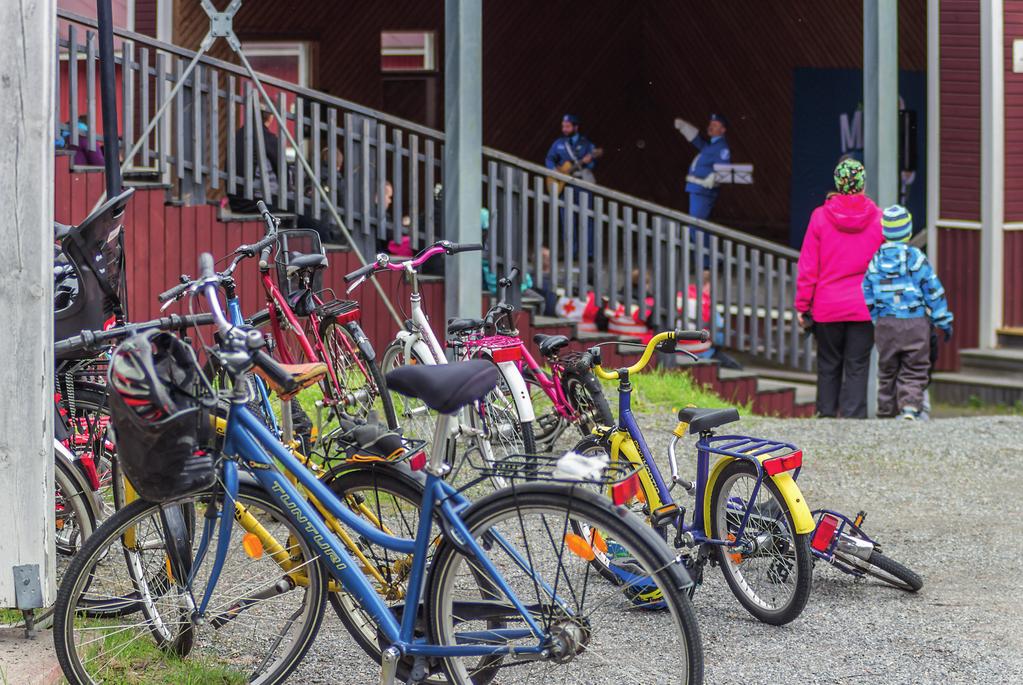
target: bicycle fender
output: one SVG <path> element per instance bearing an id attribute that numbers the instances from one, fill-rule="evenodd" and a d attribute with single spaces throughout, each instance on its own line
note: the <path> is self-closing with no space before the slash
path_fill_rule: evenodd
<path id="1" fill-rule="evenodd" d="M 526 383 L 516 362 L 512 361 L 496 363 L 515 402 L 519 417 L 522 422 L 531 422 L 535 420 L 535 414 Z"/>
<path id="2" fill-rule="evenodd" d="M 636 443 L 626 431 L 614 431 L 610 436 L 611 452 L 611 463 L 615 463 L 620 455 L 633 466 L 639 468 L 638 474 L 641 486 L 640 491 L 647 500 L 647 504 L 651 511 L 658 509 L 663 505 L 649 468 L 643 459 Z"/>
<path id="3" fill-rule="evenodd" d="M 414 355 L 428 365 L 437 363 L 432 351 L 425 341 L 416 333 L 402 330 L 396 334 L 396 340 L 400 341 L 406 359 L 410 359 Z"/>
<path id="4" fill-rule="evenodd" d="M 771 477 L 779 491 L 793 519 L 796 534 L 807 534 L 813 531 L 816 525 L 799 487 L 789 472 L 783 472 Z M 711 499 L 710 495 L 721 472 L 734 459 L 730 457 L 724 457 L 714 464 L 709 475 L 703 504 L 704 512 L 705 534 L 711 537 Z"/>

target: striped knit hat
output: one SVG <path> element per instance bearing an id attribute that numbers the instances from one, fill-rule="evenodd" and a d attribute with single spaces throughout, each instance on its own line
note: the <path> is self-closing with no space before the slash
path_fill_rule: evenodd
<path id="1" fill-rule="evenodd" d="M 884 209 L 882 217 L 882 230 L 884 238 L 890 242 L 899 242 L 908 240 L 912 235 L 913 230 L 912 221 L 912 216 L 905 207 L 896 204 Z"/>

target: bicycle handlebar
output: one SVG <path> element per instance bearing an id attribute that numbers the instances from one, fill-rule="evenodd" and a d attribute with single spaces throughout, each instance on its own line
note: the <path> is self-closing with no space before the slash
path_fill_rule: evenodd
<path id="1" fill-rule="evenodd" d="M 478 243 L 460 244 L 444 240 L 440 240 L 423 250 L 412 258 L 393 261 L 390 255 L 385 253 L 378 254 L 375 260 L 351 272 L 344 277 L 345 282 L 350 283 L 357 280 L 385 270 L 399 271 L 411 268 L 416 269 L 432 257 L 442 253 L 450 255 L 462 252 L 475 251 L 483 251 L 483 245 Z"/>
<path id="2" fill-rule="evenodd" d="M 78 335 L 56 342 L 54 346 L 55 357 L 79 350 L 97 349 L 107 343 L 124 338 L 141 331 L 153 329 L 169 330 L 183 330 L 213 323 L 213 319 L 210 314 L 188 315 L 173 315 L 148 321 L 121 326 L 104 331 L 92 331 L 84 330 Z"/>
<path id="3" fill-rule="evenodd" d="M 658 346 L 667 341 L 708 342 L 711 334 L 706 330 L 694 331 L 678 330 L 658 333 L 648 342 L 641 357 L 637 362 L 623 370 L 630 375 L 641 371 L 649 362 Z M 619 379 L 619 371 L 605 371 L 599 363 L 593 364 L 594 374 L 602 379 L 611 381 Z"/>
<path id="4" fill-rule="evenodd" d="M 265 373 L 270 379 L 287 393 L 291 393 L 298 389 L 298 385 L 291 373 L 262 350 L 263 339 L 259 332 L 252 329 L 238 329 L 230 324 L 224 314 L 219 301 L 218 286 L 221 277 L 215 272 L 213 258 L 210 253 L 202 253 L 199 258 L 199 267 L 200 279 L 197 284 L 198 290 L 204 294 L 209 305 L 211 318 L 223 336 L 223 345 L 232 346 L 236 349 L 243 347 L 249 351 L 251 362 Z"/>
<path id="5" fill-rule="evenodd" d="M 181 275 L 182 282 L 177 285 L 170 288 L 157 296 L 158 301 L 165 303 L 176 299 L 182 295 L 187 290 L 191 284 L 191 279 L 185 275 Z"/>

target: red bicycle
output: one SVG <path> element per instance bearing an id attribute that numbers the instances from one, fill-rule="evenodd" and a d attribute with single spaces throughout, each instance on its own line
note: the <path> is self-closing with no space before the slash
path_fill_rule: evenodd
<path id="1" fill-rule="evenodd" d="M 307 229 L 279 229 L 280 220 L 269 212 L 262 200 L 257 205 L 266 225 L 266 236 L 256 244 L 239 246 L 233 253 L 232 268 L 241 259 L 259 255 L 258 268 L 267 306 L 246 321 L 259 329 L 268 326 L 274 354 L 285 364 L 324 362 L 328 368 L 328 375 L 321 384 L 324 406 L 338 418 L 365 420 L 377 409 L 381 410 L 388 428 L 395 429 L 397 425 L 393 404 L 376 361 L 375 351 L 360 325 L 361 311 L 357 301 L 337 299 L 331 289 L 322 287 L 323 273 L 329 264 L 317 232 Z M 183 296 L 188 284 L 184 282 L 159 296 L 163 302 Z M 241 313 L 235 298 L 228 292 L 228 305 L 231 315 L 240 318 Z"/>

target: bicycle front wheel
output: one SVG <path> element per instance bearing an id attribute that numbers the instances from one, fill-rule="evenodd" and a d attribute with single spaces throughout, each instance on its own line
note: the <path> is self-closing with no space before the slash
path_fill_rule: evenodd
<path id="1" fill-rule="evenodd" d="M 899 589 L 909 592 L 918 592 L 923 586 L 923 580 L 919 575 L 902 564 L 877 551 L 873 551 L 868 560 L 836 552 L 835 556 L 840 562 L 861 572 L 883 581 Z"/>
<path id="2" fill-rule="evenodd" d="M 794 521 L 778 488 L 770 478 L 765 476 L 754 499 L 753 492 L 757 477 L 756 467 L 745 461 L 735 460 L 724 467 L 714 485 L 711 495 L 711 533 L 715 539 L 738 542 L 736 546 L 715 548 L 725 580 L 739 601 L 754 617 L 768 624 L 781 625 L 791 622 L 801 613 L 810 595 L 812 580 L 812 561 L 808 534 L 796 534 Z M 740 533 L 741 523 L 748 511 L 749 516 L 745 530 Z"/>
<path id="3" fill-rule="evenodd" d="M 210 553 L 190 584 L 171 573 L 160 505 L 139 499 L 117 512 L 89 538 L 71 564 L 60 587 L 54 610 L 54 645 L 65 676 L 72 685 L 112 682 L 205 682 L 274 684 L 283 682 L 308 650 L 319 628 L 325 606 L 326 578 L 322 565 L 285 513 L 260 491 L 244 488 L 225 514 L 237 516 L 223 570 L 202 622 L 194 619 L 190 595 L 198 602 L 204 593 L 213 557 Z M 206 515 L 223 513 L 224 497 L 207 492 L 171 503 L 190 513 L 201 527 Z M 124 616 L 97 615 L 93 607 L 103 601 L 130 602 L 141 610 Z M 215 530 L 210 541 L 212 551 L 220 538 Z M 201 536 L 192 535 L 194 552 Z"/>
<path id="4" fill-rule="evenodd" d="M 529 455 L 537 453 L 532 421 L 524 420 L 511 390 L 512 385 L 506 375 L 517 371 L 508 371 L 499 367 L 500 379 L 496 387 L 478 402 L 468 407 L 471 426 L 478 432 L 477 443 L 483 460 L 490 464 L 502 461 L 513 455 Z M 504 478 L 496 476 L 491 479 L 496 488 L 503 488 L 508 484 Z"/>
<path id="5" fill-rule="evenodd" d="M 531 483 L 498 491 L 470 506 L 461 520 L 498 570 L 510 593 L 484 571 L 482 565 L 446 539 L 438 551 L 431 569 L 426 610 L 432 639 L 442 646 L 498 646 L 513 653 L 443 659 L 450 681 L 455 683 L 618 682 L 626 673 L 647 683 L 701 683 L 703 675 L 703 654 L 698 625 L 685 589 L 690 582 L 663 542 L 633 514 L 580 487 L 541 483 Z M 616 562 L 617 585 L 602 580 L 590 562 L 601 541 L 572 532 L 579 527 L 613 534 L 623 553 Z M 513 605 L 511 595 L 517 597 L 540 630 L 538 637 Z M 657 646 L 655 650 L 639 649 L 640 644 Z"/>

